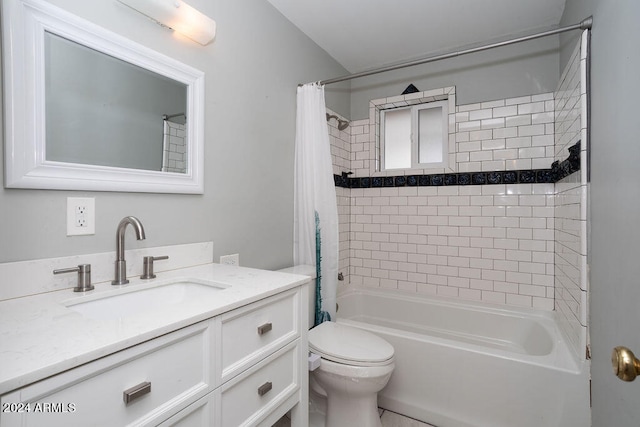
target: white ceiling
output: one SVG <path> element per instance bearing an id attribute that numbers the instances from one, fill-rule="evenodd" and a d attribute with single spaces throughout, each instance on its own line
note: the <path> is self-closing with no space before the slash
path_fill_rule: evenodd
<path id="1" fill-rule="evenodd" d="M 559 24 L 564 8 L 565 0 L 268 0 L 272 5 L 334 58 L 351 73 L 422 57 L 438 52 L 453 50 L 462 47 L 553 27 Z"/>

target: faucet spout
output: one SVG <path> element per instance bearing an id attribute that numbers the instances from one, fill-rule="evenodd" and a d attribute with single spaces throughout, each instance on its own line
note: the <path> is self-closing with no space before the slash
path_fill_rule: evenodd
<path id="1" fill-rule="evenodd" d="M 122 219 L 118 225 L 116 233 L 116 246 L 117 258 L 115 264 L 115 277 L 111 285 L 121 285 L 129 283 L 129 281 L 126 276 L 125 244 L 125 233 L 127 225 L 131 225 L 135 231 L 137 240 L 145 240 L 145 233 L 144 228 L 140 220 L 133 216 L 127 216 Z"/>

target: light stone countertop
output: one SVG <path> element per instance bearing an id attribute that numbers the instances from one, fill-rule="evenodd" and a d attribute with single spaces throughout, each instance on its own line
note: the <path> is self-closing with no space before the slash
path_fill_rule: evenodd
<path id="1" fill-rule="evenodd" d="M 157 279 L 147 280 L 129 277 L 131 283 L 116 287 L 107 282 L 94 284 L 95 290 L 82 294 L 64 290 L 9 300 L 0 302 L 0 395 L 61 372 L 154 338 L 295 287 L 310 280 L 308 276 L 216 264 L 207 264 L 199 266 L 158 273 Z M 100 296 L 163 283 L 175 278 L 186 278 L 218 282 L 229 287 L 199 298 L 172 305 L 162 310 L 142 306 L 140 315 L 110 320 L 98 320 L 85 317 L 64 305 Z"/>

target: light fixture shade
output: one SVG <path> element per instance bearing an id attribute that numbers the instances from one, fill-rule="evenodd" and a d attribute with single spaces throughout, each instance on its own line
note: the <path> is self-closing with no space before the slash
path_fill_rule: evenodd
<path id="1" fill-rule="evenodd" d="M 181 0 L 118 0 L 122 3 L 136 10 L 162 25 L 170 28 L 203 45 L 207 44 L 215 38 L 216 30 L 216 25 L 215 21 Z"/>

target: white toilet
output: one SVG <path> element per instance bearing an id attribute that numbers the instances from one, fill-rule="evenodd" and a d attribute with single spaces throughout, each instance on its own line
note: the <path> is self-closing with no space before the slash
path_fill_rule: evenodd
<path id="1" fill-rule="evenodd" d="M 387 383 L 394 368 L 394 348 L 385 340 L 369 332 L 353 327 L 333 322 L 324 322 L 309 331 L 309 351 L 322 357 L 320 366 L 310 373 L 310 381 L 311 391 L 326 397 L 326 427 L 381 427 L 377 404 L 377 394 Z"/>
<path id="2" fill-rule="evenodd" d="M 365 330 L 334 322 L 325 322 L 308 331 L 309 351 L 321 357 L 320 367 L 310 372 L 309 382 L 310 386 L 310 427 L 381 427 L 377 404 L 377 393 L 386 386 L 395 367 L 393 346 L 383 339 Z M 315 267 L 300 265 L 280 270 L 280 271 L 316 278 Z M 314 325 L 315 303 L 315 287 L 309 286 L 309 314 L 308 323 L 310 328 Z"/>

